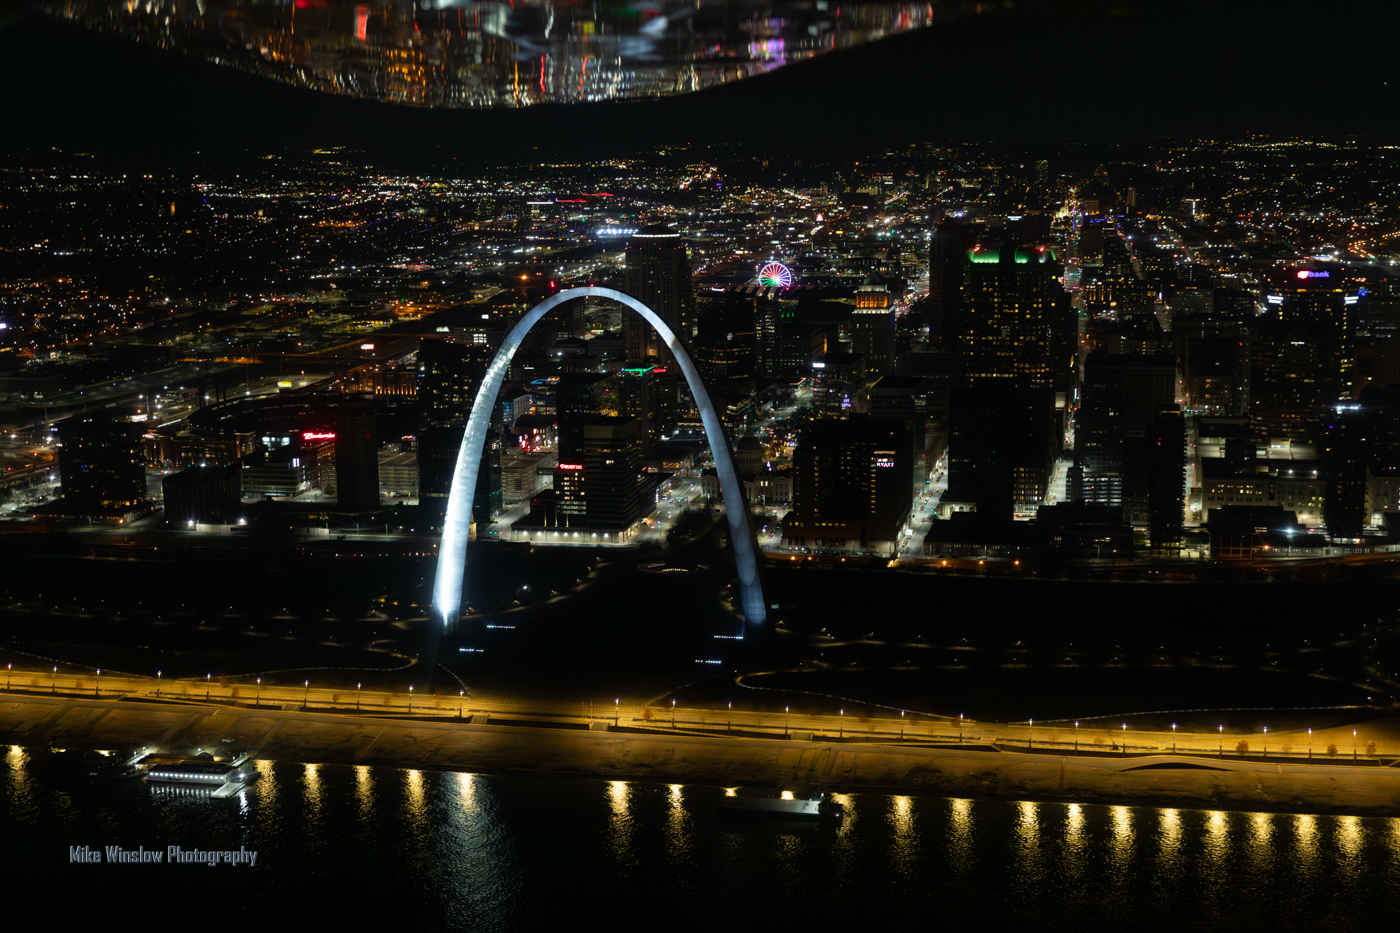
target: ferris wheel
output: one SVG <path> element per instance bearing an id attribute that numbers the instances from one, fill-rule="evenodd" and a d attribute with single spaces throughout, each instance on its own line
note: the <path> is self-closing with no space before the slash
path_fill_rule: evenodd
<path id="1" fill-rule="evenodd" d="M 763 267 L 759 274 L 759 282 L 761 286 L 786 288 L 792 286 L 793 276 L 790 270 L 780 262 L 770 262 Z"/>

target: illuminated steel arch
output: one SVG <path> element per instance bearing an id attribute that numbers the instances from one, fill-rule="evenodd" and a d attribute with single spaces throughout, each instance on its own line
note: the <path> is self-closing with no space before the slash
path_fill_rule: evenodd
<path id="1" fill-rule="evenodd" d="M 515 325 L 492 360 L 474 402 L 452 477 L 432 601 L 445 625 L 456 621 L 460 610 L 469 528 L 480 460 L 498 394 L 512 358 L 527 333 L 548 312 L 565 301 L 582 297 L 608 298 L 632 308 L 651 324 L 671 351 L 695 398 L 720 482 L 738 572 L 742 610 L 748 625 L 763 625 L 766 620 L 766 608 L 759 578 L 751 520 L 728 440 L 696 368 L 677 336 L 655 312 L 633 297 L 614 289 L 590 286 L 563 290 L 535 306 Z"/>

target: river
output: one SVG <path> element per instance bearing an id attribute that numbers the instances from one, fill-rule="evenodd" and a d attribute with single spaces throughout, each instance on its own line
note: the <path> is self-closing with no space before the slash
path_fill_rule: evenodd
<path id="1" fill-rule="evenodd" d="M 130 782 L 94 782 L 60 756 L 13 746 L 0 753 L 0 829 L 11 905 L 42 893 L 53 910 L 90 912 L 96 922 L 181 921 L 353 924 L 384 920 L 415 930 L 537 930 L 567 926 L 694 930 L 840 922 L 901 931 L 954 921 L 1035 929 L 1373 929 L 1392 920 L 1400 888 L 1400 819 L 1267 814 L 1056 803 L 846 794 L 847 818 L 838 829 L 786 823 L 740 824 L 715 816 L 719 787 L 408 771 L 387 768 L 256 762 L 262 777 L 252 789 L 228 800 Z M 251 851 L 259 852 L 255 866 L 70 863 L 70 846 Z"/>

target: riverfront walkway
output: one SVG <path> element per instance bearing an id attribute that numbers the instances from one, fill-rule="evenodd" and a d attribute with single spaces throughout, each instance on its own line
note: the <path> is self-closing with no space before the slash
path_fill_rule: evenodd
<path id="1" fill-rule="evenodd" d="M 756 709 L 686 709 L 620 697 L 572 704 L 513 701 L 469 695 L 464 687 L 455 695 L 318 687 L 307 678 L 301 687 L 219 682 L 215 679 L 183 680 L 9 669 L 0 695 L 121 700 L 131 703 L 187 704 L 255 711 L 292 711 L 397 718 L 508 723 L 513 720 L 573 729 L 599 723 L 645 730 L 764 739 L 800 738 L 840 743 L 992 745 L 1007 750 L 1091 757 L 1158 753 L 1286 763 L 1352 763 L 1374 767 L 1400 765 L 1400 719 L 1369 708 L 1327 710 L 1337 718 L 1355 720 L 1346 725 L 1312 730 L 1240 732 L 1223 726 L 1205 731 L 1146 731 L 1102 720 L 1091 723 L 1000 723 L 881 710 L 879 715 L 809 714 L 795 710 L 778 712 Z"/>
<path id="2" fill-rule="evenodd" d="M 1386 758 L 1214 756 L 1197 753 L 1111 753 L 1023 747 L 980 732 L 976 745 L 965 733 L 963 745 L 939 735 L 806 732 L 774 733 L 698 711 L 678 711 L 675 724 L 618 714 L 621 724 L 574 714 L 532 718 L 521 710 L 414 718 L 347 712 L 331 713 L 179 701 L 10 694 L 0 696 L 0 743 L 34 747 L 196 754 L 203 751 L 235 760 L 270 760 L 429 769 L 810 789 L 815 787 L 982 798 L 1068 800 L 1228 809 L 1400 815 L 1400 768 Z"/>

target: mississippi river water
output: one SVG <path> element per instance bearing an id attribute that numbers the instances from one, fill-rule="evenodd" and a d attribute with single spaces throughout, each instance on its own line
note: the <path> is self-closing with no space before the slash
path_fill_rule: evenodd
<path id="1" fill-rule="evenodd" d="M 832 922 L 879 930 L 922 929 L 951 922 L 1030 929 L 1374 930 L 1390 928 L 1400 909 L 1400 820 L 870 795 L 845 795 L 848 817 L 839 830 L 787 823 L 739 824 L 716 817 L 714 805 L 724 788 L 590 780 L 559 780 L 261 762 L 257 788 L 227 801 L 130 782 L 97 782 L 48 753 L 12 747 L 0 751 L 0 835 L 10 905 L 43 899 L 53 911 L 104 921 L 253 921 L 284 929 L 291 922 L 423 930 L 635 929 L 666 930 L 827 929 Z M 257 866 L 69 864 L 69 846 L 257 850 Z"/>

